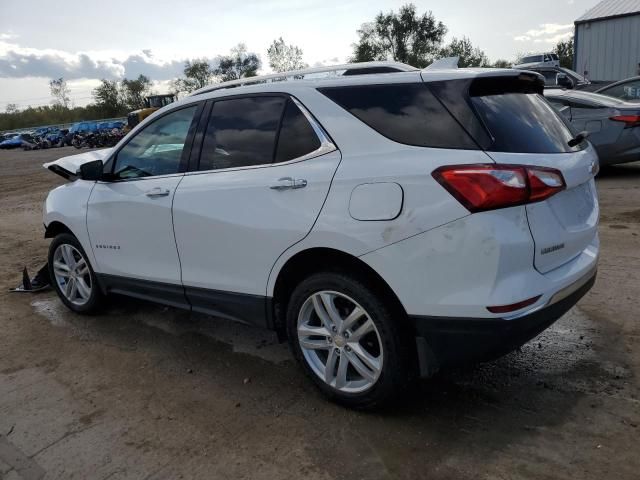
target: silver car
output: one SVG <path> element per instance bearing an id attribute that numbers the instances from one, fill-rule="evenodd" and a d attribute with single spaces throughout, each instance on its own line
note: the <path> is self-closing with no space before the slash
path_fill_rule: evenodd
<path id="1" fill-rule="evenodd" d="M 606 86 L 600 89 L 595 91 L 595 93 L 599 93 L 608 96 L 618 98 L 622 100 L 635 102 L 640 101 L 640 75 L 622 80 Z"/>
<path id="2" fill-rule="evenodd" d="M 601 165 L 610 165 L 638 161 L 640 160 L 640 104 L 625 101 L 596 93 L 572 90 L 545 89 L 544 95 L 569 121 L 576 132 L 589 131 L 588 140 L 593 144 L 599 155 Z"/>

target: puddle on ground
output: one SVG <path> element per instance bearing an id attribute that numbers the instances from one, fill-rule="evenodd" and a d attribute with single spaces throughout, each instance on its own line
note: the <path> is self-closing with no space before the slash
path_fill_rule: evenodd
<path id="1" fill-rule="evenodd" d="M 69 327 L 73 325 L 65 319 L 65 315 L 69 315 L 70 313 L 62 303 L 56 299 L 50 299 L 36 300 L 32 301 L 31 305 L 34 309 L 36 313 L 48 319 L 53 326 L 60 327 Z"/>
<path id="2" fill-rule="evenodd" d="M 85 317 L 71 313 L 56 297 L 33 300 L 31 304 L 36 313 L 46 318 L 53 326 L 69 328 L 86 332 L 93 329 L 95 334 L 100 333 L 94 322 L 88 322 L 86 318 L 92 318 L 101 323 L 101 327 L 105 328 L 109 317 L 115 317 L 120 321 L 112 323 L 120 328 L 121 322 L 133 322 L 157 329 L 175 337 L 190 333 L 196 333 L 231 346 L 233 352 L 247 354 L 274 363 L 280 363 L 292 359 L 286 343 L 279 343 L 274 332 L 241 324 L 237 322 L 165 307 L 140 303 L 127 299 L 118 299 L 104 317 Z"/>

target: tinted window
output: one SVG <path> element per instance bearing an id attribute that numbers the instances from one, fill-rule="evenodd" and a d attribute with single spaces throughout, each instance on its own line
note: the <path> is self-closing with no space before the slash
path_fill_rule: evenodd
<path id="1" fill-rule="evenodd" d="M 598 93 L 617 98 L 628 101 L 635 101 L 640 100 L 640 79 L 632 81 L 626 83 L 610 87 L 602 90 Z"/>
<path id="2" fill-rule="evenodd" d="M 414 146 L 462 149 L 477 149 L 478 147 L 436 98 L 424 83 L 409 84 L 368 85 L 353 87 L 323 88 L 321 92 L 378 132 L 394 141 Z"/>
<path id="3" fill-rule="evenodd" d="M 241 98 L 216 101 L 213 107 L 207 128 L 200 160 L 200 170 L 207 170 L 267 164 L 273 162 L 277 130 L 286 100 L 284 97 L 276 97 L 261 96 L 249 98 Z"/>
<path id="4" fill-rule="evenodd" d="M 542 70 L 538 72 L 543 75 L 545 80 L 545 85 L 551 85 L 555 86 L 557 83 L 556 78 L 557 80 L 557 72 L 552 70 Z"/>
<path id="5" fill-rule="evenodd" d="M 316 134 L 305 116 L 293 101 L 289 100 L 286 106 L 277 145 L 276 162 L 281 162 L 290 160 L 301 157 L 316 150 L 320 147 L 320 142 Z"/>
<path id="6" fill-rule="evenodd" d="M 572 70 L 566 68 L 560 67 L 560 70 L 572 79 L 573 81 L 578 82 L 585 82 L 587 81 L 585 77 Z"/>
<path id="7" fill-rule="evenodd" d="M 535 55 L 537 56 L 529 56 L 522 58 L 521 63 L 531 63 L 540 62 L 542 59 L 543 58 L 539 55 Z"/>
<path id="8" fill-rule="evenodd" d="M 193 117 L 197 109 L 197 105 L 172 112 L 160 118 L 147 126 L 137 134 L 118 152 L 113 173 L 116 178 L 123 179 L 178 173 L 183 149 Z"/>
<path id="9" fill-rule="evenodd" d="M 544 99 L 541 95 L 537 94 L 507 93 L 508 94 L 472 97 L 472 101 L 494 140 L 489 150 L 493 151 L 523 153 L 564 153 L 580 150 L 584 146 L 569 147 L 568 142 L 573 136 L 555 110 Z"/>

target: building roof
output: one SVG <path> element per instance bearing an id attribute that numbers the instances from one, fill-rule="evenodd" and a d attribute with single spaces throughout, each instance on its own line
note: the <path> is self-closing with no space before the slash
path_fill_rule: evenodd
<path id="1" fill-rule="evenodd" d="M 610 18 L 640 14 L 640 0 L 603 0 L 575 21 L 576 24 L 607 19 Z"/>

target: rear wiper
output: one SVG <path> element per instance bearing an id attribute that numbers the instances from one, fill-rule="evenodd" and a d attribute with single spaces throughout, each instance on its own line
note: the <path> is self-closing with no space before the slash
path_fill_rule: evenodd
<path id="1" fill-rule="evenodd" d="M 590 134 L 590 132 L 586 131 L 581 131 L 573 138 L 568 141 L 569 148 L 570 147 L 574 147 L 578 145 L 588 138 Z"/>

